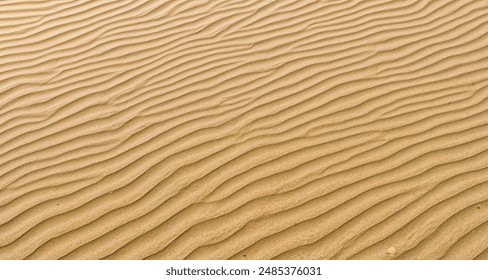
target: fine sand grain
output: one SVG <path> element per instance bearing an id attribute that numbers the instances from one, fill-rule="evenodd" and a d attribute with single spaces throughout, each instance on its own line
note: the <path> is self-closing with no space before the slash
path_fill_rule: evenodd
<path id="1" fill-rule="evenodd" d="M 0 259 L 488 259 L 488 0 L 69 0 L 1 0 L 0 5 Z"/>

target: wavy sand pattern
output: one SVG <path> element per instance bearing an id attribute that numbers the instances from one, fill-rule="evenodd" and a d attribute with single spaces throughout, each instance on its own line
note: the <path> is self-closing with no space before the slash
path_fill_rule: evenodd
<path id="1" fill-rule="evenodd" d="M 488 2 L 484 0 L 264 0 L 168 0 L 74 0 L 70 1 L 4 0 L 0 5 L 0 259 L 406 259 L 488 259 Z"/>

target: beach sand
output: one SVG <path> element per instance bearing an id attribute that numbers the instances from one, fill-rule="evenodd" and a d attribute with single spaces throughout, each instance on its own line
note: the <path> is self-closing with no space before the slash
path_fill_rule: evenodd
<path id="1" fill-rule="evenodd" d="M 76 0 L 72 1 L 2 0 L 0 4 L 0 259 L 488 259 L 488 1 L 482 0 L 166 0 Z"/>

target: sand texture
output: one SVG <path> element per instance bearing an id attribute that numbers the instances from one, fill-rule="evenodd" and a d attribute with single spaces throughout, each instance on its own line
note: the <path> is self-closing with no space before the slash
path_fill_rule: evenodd
<path id="1" fill-rule="evenodd" d="M 488 259 L 488 0 L 247 0 L 1 0 L 0 5 L 0 259 Z"/>

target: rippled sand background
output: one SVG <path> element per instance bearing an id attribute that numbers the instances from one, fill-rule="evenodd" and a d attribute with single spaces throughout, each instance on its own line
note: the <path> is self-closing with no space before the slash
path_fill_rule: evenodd
<path id="1" fill-rule="evenodd" d="M 488 0 L 276 0 L 166 0 L 114 0 L 38 1 L 2 0 L 0 4 L 0 259 L 455 259 L 488 259 Z"/>

